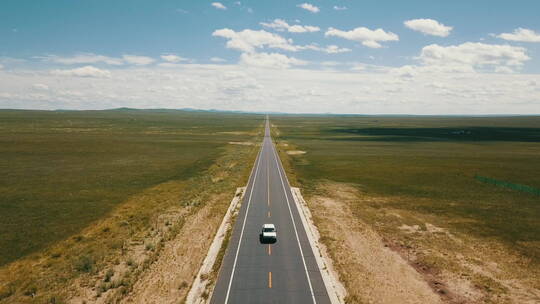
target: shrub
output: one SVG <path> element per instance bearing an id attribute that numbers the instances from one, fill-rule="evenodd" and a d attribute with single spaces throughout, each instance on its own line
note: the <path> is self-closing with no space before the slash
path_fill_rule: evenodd
<path id="1" fill-rule="evenodd" d="M 83 255 L 76 261 L 74 266 L 77 271 L 86 273 L 91 272 L 94 268 L 95 263 L 94 259 L 90 256 L 86 255 Z"/>
<path id="2" fill-rule="evenodd" d="M 113 276 L 114 275 L 114 271 L 111 269 L 110 269 L 105 273 L 104 282 L 109 282 Z"/>

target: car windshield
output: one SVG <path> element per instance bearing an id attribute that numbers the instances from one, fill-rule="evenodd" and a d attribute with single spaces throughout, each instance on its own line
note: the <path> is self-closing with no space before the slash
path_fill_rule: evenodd
<path id="1" fill-rule="evenodd" d="M 274 232 L 274 228 L 263 228 L 263 231 L 266 232 Z"/>

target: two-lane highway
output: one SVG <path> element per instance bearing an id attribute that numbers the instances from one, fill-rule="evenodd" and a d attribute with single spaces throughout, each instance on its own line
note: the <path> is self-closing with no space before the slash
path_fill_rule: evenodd
<path id="1" fill-rule="evenodd" d="M 267 118 L 264 140 L 250 177 L 242 205 L 237 217 L 212 298 L 210 303 L 331 303 L 327 292 L 292 195 L 289 184 L 280 160 L 271 138 L 268 118 Z M 264 244 L 260 242 L 259 234 L 264 223 L 274 223 L 277 229 L 277 242 L 273 244 Z"/>

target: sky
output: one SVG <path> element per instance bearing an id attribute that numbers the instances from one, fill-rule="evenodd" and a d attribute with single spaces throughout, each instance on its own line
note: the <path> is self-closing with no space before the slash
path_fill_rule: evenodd
<path id="1" fill-rule="evenodd" d="M 184 108 L 302 113 L 413 114 L 540 114 L 540 0 L 506 0 L 444 1 L 431 0 L 397 1 L 323 0 L 316 1 L 256 0 L 247 1 L 93 0 L 1 0 L 0 5 L 0 108 L 31 109 L 105 109 L 122 107 L 145 108 Z"/>

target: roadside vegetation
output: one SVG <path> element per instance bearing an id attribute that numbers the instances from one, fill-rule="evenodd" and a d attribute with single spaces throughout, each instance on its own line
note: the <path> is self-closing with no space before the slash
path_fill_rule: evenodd
<path id="1" fill-rule="evenodd" d="M 540 117 L 391 117 L 369 116 L 291 116 L 271 117 L 281 153 L 291 181 L 302 188 L 319 227 L 323 241 L 329 248 L 335 259 L 343 257 L 344 243 L 332 231 L 332 219 L 312 206 L 325 201 L 337 201 L 350 210 L 360 232 L 370 230 L 380 235 L 381 245 L 397 253 L 411 265 L 445 301 L 472 303 L 533 303 L 539 300 L 540 276 L 540 196 L 534 193 L 540 186 Z M 338 268 L 350 292 L 349 302 L 369 302 L 373 296 L 354 287 L 346 276 L 352 265 L 338 263 Z M 494 183 L 481 182 L 476 176 L 486 177 L 505 185 L 518 185 L 514 187 L 501 187 Z"/>
<path id="2" fill-rule="evenodd" d="M 0 303 L 60 303 L 74 299 L 83 302 L 116 302 L 130 294 L 139 278 L 158 260 L 164 251 L 176 238 L 184 236 L 186 227 L 195 230 L 200 225 L 211 231 L 213 222 L 219 223 L 236 189 L 247 181 L 251 164 L 256 154 L 263 123 L 263 116 L 159 110 L 138 110 L 122 109 L 106 111 L 0 111 L 0 164 L 3 174 L 0 184 L 0 211 L 3 219 L 0 223 Z M 198 267 L 192 266 L 175 288 L 179 297 L 187 292 Z M 204 257 L 208 240 L 203 240 L 198 248 L 193 249 L 193 264 Z"/>

